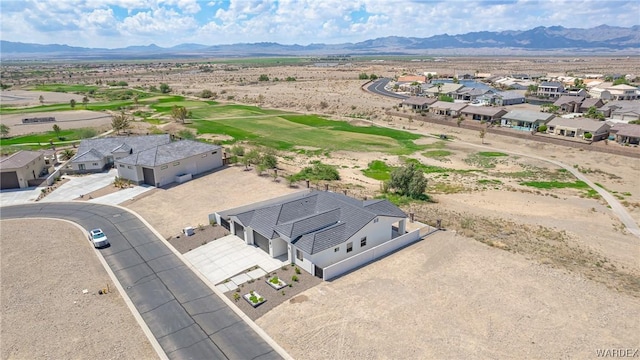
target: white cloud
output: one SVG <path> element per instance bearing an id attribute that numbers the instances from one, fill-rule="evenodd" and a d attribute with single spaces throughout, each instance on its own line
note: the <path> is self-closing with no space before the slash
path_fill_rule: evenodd
<path id="1" fill-rule="evenodd" d="M 316 42 L 334 43 L 360 41 L 389 35 L 424 37 L 445 33 L 454 34 L 478 31 L 524 30 L 539 26 L 591 27 L 603 24 L 626 27 L 639 24 L 640 1 L 610 0 L 606 1 L 584 0 L 454 1 L 392 0 L 228 0 L 24 0 L 0 0 L 1 36 L 4 40 L 45 43 L 57 42 L 78 46 L 90 46 L 97 43 L 103 46 L 116 47 L 152 43 L 169 46 L 184 42 L 198 42 L 206 44 L 271 41 L 287 44 L 306 44 Z M 115 6 L 126 11 L 115 11 Z"/>

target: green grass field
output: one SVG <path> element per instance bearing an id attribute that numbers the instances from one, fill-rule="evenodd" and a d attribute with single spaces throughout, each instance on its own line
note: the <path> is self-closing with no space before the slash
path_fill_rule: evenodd
<path id="1" fill-rule="evenodd" d="M 447 157 L 452 154 L 452 152 L 447 150 L 432 150 L 422 153 L 422 155 L 428 158 L 437 158 L 435 159 Z"/>
<path id="2" fill-rule="evenodd" d="M 363 170 L 362 171 L 365 176 L 378 180 L 385 181 L 390 179 L 390 173 L 392 168 L 383 161 L 379 160 L 375 160 L 368 164 L 368 168 Z"/>
<path id="3" fill-rule="evenodd" d="M 210 112 L 205 116 L 216 115 L 223 118 L 239 112 L 243 113 L 245 117 L 238 115 L 238 119 L 214 120 L 194 120 L 191 126 L 197 130 L 199 134 L 210 133 L 227 135 L 233 137 L 235 141 L 250 141 L 260 145 L 281 150 L 291 150 L 296 146 L 308 146 L 330 151 L 346 150 L 353 151 L 377 151 L 394 154 L 409 154 L 422 148 L 412 142 L 421 136 L 402 131 L 390 129 L 373 127 L 360 127 L 351 125 L 345 122 L 328 120 L 314 115 L 278 115 L 268 116 L 275 111 L 266 111 L 259 108 L 231 105 L 202 110 Z M 195 119 L 198 110 L 193 110 Z"/>
<path id="4" fill-rule="evenodd" d="M 75 129 L 61 130 L 59 136 L 53 131 L 49 131 L 44 133 L 33 134 L 0 139 L 0 146 L 4 147 L 5 146 L 27 144 L 42 144 L 42 146 L 48 147 L 50 141 L 57 143 L 67 141 L 73 141 L 88 137 L 95 136 L 96 130 L 79 128 L 80 129 Z"/>
<path id="5" fill-rule="evenodd" d="M 537 188 L 542 189 L 567 188 L 582 189 L 589 189 L 590 187 L 584 182 L 579 180 L 572 182 L 550 181 L 541 181 L 521 182 L 520 185 L 523 185 Z"/>

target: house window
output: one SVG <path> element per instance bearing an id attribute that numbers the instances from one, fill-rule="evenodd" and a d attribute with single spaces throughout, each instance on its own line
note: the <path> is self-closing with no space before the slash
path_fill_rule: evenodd
<path id="1" fill-rule="evenodd" d="M 93 166 L 98 166 L 98 163 L 92 163 Z"/>
<path id="2" fill-rule="evenodd" d="M 179 162 L 175 162 L 174 161 L 173 166 L 177 166 L 181 163 Z"/>
<path id="3" fill-rule="evenodd" d="M 80 170 L 84 170 L 86 169 L 85 164 L 80 164 L 78 165 L 79 169 Z"/>
<path id="4" fill-rule="evenodd" d="M 132 166 L 127 166 L 128 169 L 132 169 Z"/>
<path id="5" fill-rule="evenodd" d="M 362 237 L 360 242 L 360 246 L 362 247 L 366 246 L 367 242 L 367 237 Z"/>
<path id="6" fill-rule="evenodd" d="M 334 248 L 334 252 L 338 252 L 339 251 L 339 247 L 335 247 L 337 248 Z"/>
<path id="7" fill-rule="evenodd" d="M 163 170 L 168 168 L 168 165 L 162 165 L 160 169 Z"/>
<path id="8" fill-rule="evenodd" d="M 297 249 L 296 250 L 296 257 L 297 259 L 302 261 L 303 259 L 303 255 L 301 250 Z"/>
<path id="9" fill-rule="evenodd" d="M 352 251 L 353 249 L 353 243 L 351 242 L 349 243 L 347 243 L 346 252 L 348 253 Z"/>

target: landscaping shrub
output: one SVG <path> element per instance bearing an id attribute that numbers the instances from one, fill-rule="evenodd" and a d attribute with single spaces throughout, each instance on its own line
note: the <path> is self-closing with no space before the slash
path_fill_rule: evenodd
<path id="1" fill-rule="evenodd" d="M 340 176 L 338 171 L 335 166 L 330 165 L 326 164 L 323 164 L 319 161 L 315 161 L 312 166 L 303 168 L 300 172 L 292 176 L 291 179 L 294 182 L 302 180 L 321 181 L 326 181 L 339 180 Z"/>
<path id="2" fill-rule="evenodd" d="M 540 132 L 545 132 L 547 131 L 547 127 L 546 125 L 542 125 L 538 127 L 537 131 Z"/>

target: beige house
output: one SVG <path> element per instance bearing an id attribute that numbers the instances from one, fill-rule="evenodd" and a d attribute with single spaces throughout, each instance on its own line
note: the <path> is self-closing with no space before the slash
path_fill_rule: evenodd
<path id="1" fill-rule="evenodd" d="M 636 87 L 624 84 L 620 84 L 613 86 L 607 88 L 607 89 L 611 95 L 611 100 L 635 100 L 640 98 L 638 94 L 638 88 Z"/>
<path id="2" fill-rule="evenodd" d="M 640 125 L 632 124 L 619 123 L 610 128 L 610 134 L 614 136 L 616 142 L 623 144 L 640 145 Z"/>
<path id="3" fill-rule="evenodd" d="M 0 158 L 0 189 L 5 189 L 26 188 L 30 186 L 34 186 L 38 185 L 29 183 L 43 175 L 49 174 L 49 167 L 46 166 L 43 152 L 29 151 L 19 151 L 8 156 Z"/>
<path id="4" fill-rule="evenodd" d="M 569 118 L 555 117 L 547 123 L 547 133 L 560 136 L 579 138 L 590 141 L 597 141 L 605 139 L 609 136 L 609 130 L 611 126 L 605 122 L 592 119 L 579 117 L 575 118 Z M 591 134 L 591 138 L 585 137 L 586 132 L 587 133 Z"/>
<path id="5" fill-rule="evenodd" d="M 417 97 L 413 96 L 403 100 L 400 104 L 403 108 L 408 107 L 415 111 L 427 110 L 429 106 L 437 101 L 437 99 L 431 98 L 421 97 Z"/>
<path id="6" fill-rule="evenodd" d="M 155 146 L 123 158 L 115 160 L 115 165 L 118 171 L 118 176 L 132 181 L 137 184 L 146 184 L 159 187 L 176 182 L 181 183 L 189 180 L 194 176 L 221 167 L 223 163 L 223 150 L 220 146 L 189 140 L 183 140 Z"/>
<path id="7" fill-rule="evenodd" d="M 461 111 L 467 107 L 467 103 L 456 103 L 441 101 L 437 101 L 430 106 L 429 109 L 430 112 L 435 114 L 455 117 L 461 114 Z"/>

